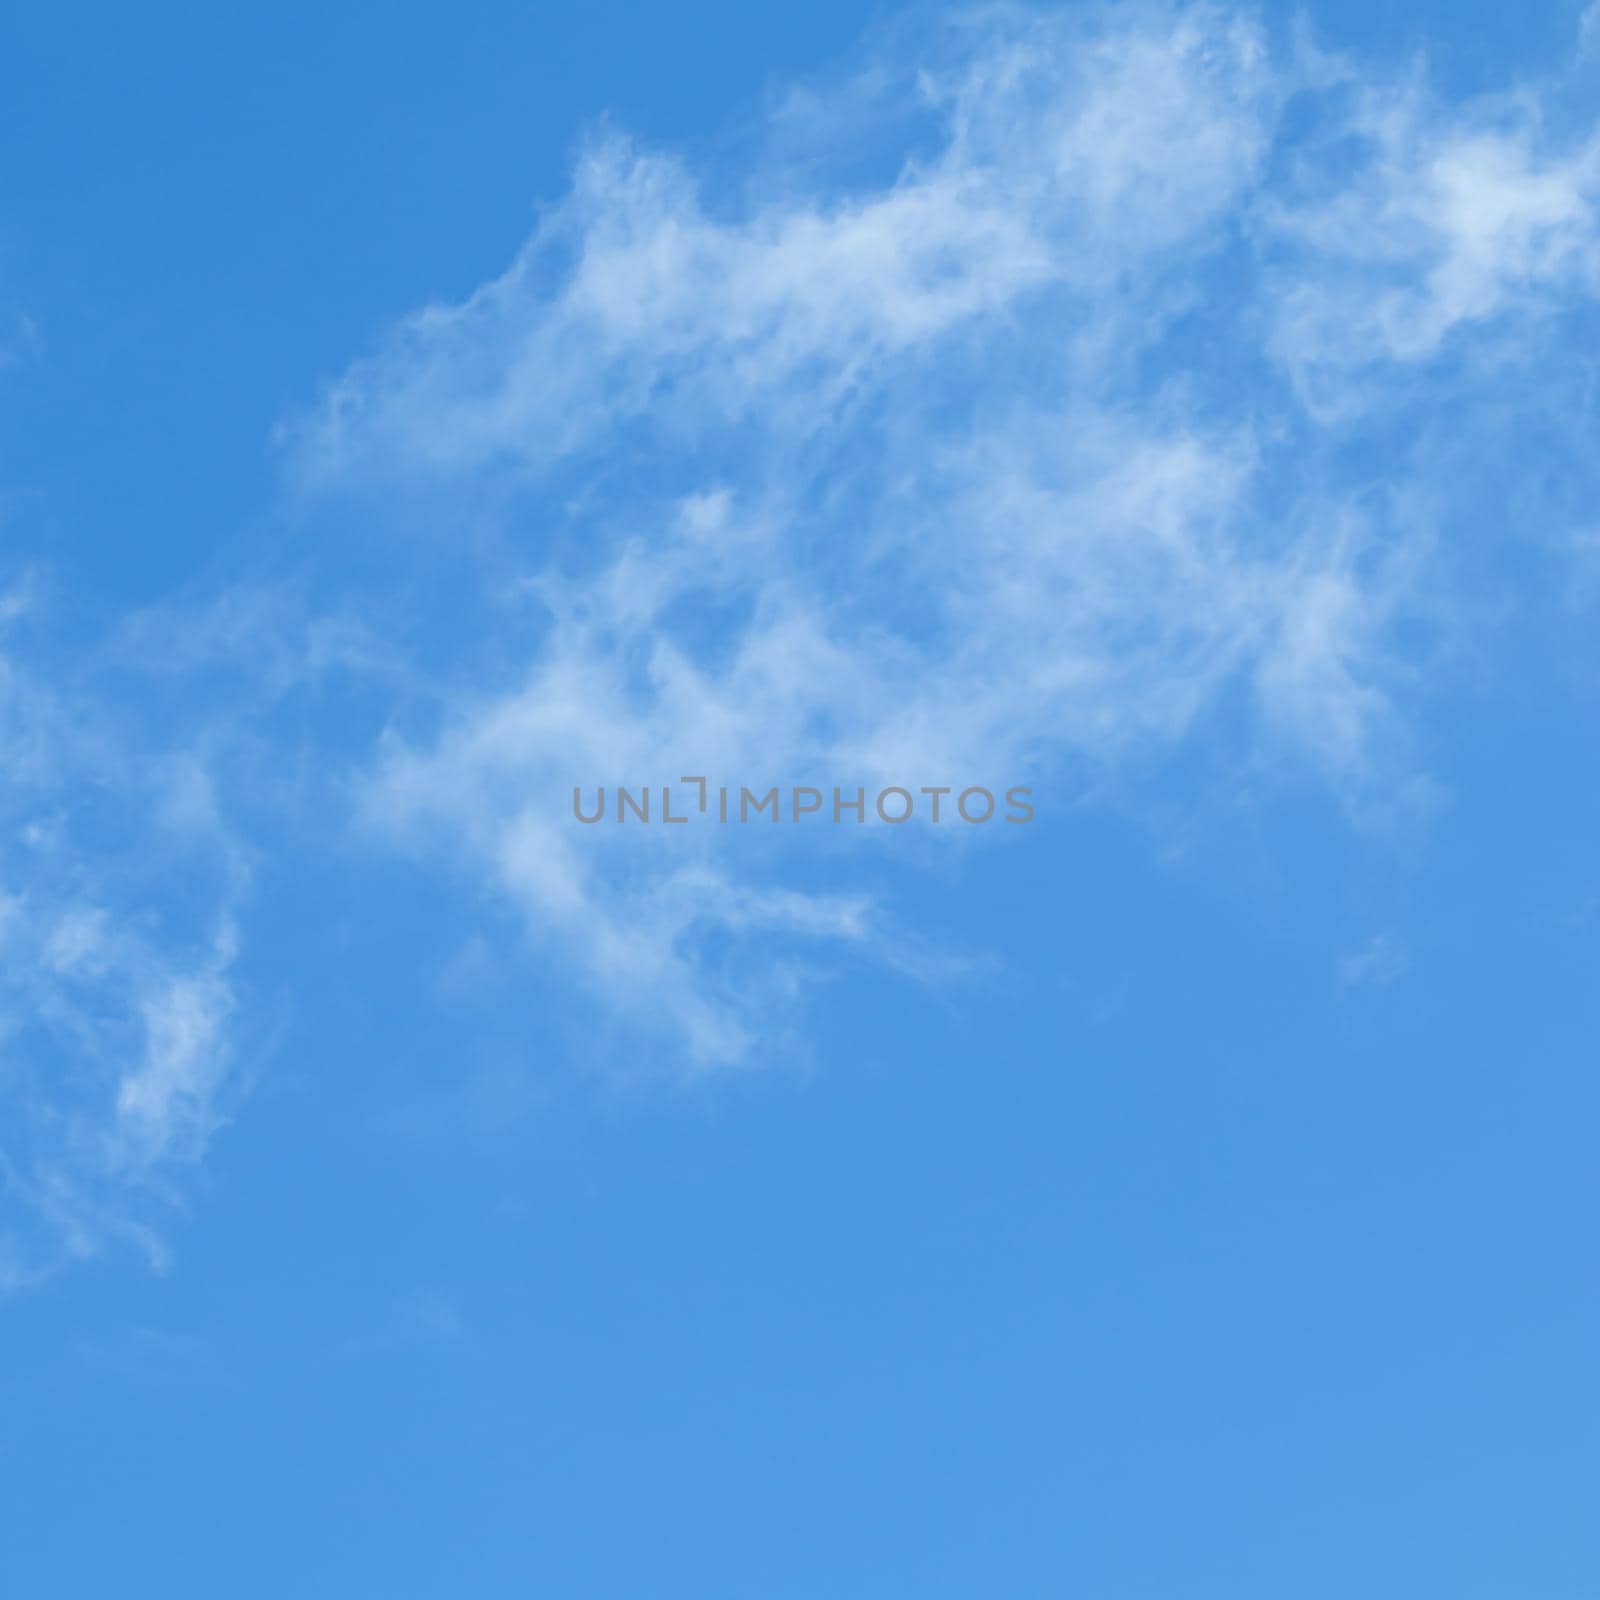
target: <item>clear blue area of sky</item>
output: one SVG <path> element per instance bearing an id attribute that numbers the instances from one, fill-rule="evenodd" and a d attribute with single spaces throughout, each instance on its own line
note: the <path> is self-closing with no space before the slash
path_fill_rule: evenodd
<path id="1" fill-rule="evenodd" d="M 558 984 L 532 964 L 461 961 L 503 934 L 474 898 L 341 836 L 306 838 L 262 872 L 251 929 L 251 995 L 272 1020 L 248 1107 L 214 1143 L 163 1272 L 114 1253 L 0 1304 L 0 1594 L 42 1600 L 114 1597 L 1057 1596 L 1097 1600 L 1592 1600 L 1600 1585 L 1600 1264 L 1596 1256 L 1600 883 L 1594 676 L 1563 638 L 1513 627 L 1499 668 L 1446 685 L 1430 703 L 1425 747 L 1451 796 L 1416 839 L 1374 842 L 1310 783 L 1255 806 L 1218 798 L 1185 850 L 1170 849 L 1162 819 L 1190 779 L 1182 758 L 1135 806 L 1089 804 L 1043 819 L 1028 844 L 896 883 L 907 924 L 952 928 L 993 970 L 946 998 L 877 971 L 839 976 L 812 1005 L 807 1066 L 643 1087 L 585 1073 Z M 32 4 L 9 0 L 0 27 L 0 298 L 17 357 L 0 377 L 4 559 L 48 573 L 70 629 L 210 583 L 282 534 L 276 428 L 408 310 L 467 294 L 510 260 L 598 118 L 691 154 L 729 140 L 769 86 L 826 69 L 879 13 L 840 4 Z M 1440 77 L 1467 88 L 1542 70 L 1573 35 L 1576 7 L 1362 3 L 1320 7 L 1323 35 L 1388 60 L 1428 44 Z M 1405 955 L 1381 982 L 1358 963 L 1375 940 Z"/>

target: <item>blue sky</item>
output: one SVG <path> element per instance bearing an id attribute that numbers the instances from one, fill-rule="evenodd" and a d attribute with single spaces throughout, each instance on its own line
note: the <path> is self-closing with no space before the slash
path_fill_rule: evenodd
<path id="1" fill-rule="evenodd" d="M 1600 536 L 1594 353 L 1600 346 L 1600 10 L 1578 4 L 982 8 L 90 6 L 10 4 L 0 36 L 0 1584 L 16 1595 L 1345 1597 L 1349 1594 L 1591 1600 L 1597 1580 L 1596 1179 Z M 1029 824 L 577 823 L 572 790 L 684 783 L 1032 790 Z"/>

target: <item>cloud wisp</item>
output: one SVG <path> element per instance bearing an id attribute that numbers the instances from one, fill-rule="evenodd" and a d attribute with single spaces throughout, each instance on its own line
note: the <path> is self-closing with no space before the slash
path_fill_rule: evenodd
<path id="1" fill-rule="evenodd" d="M 202 1157 L 237 1088 L 236 919 L 246 879 L 241 856 L 218 822 L 205 769 L 184 749 L 126 735 L 103 702 L 66 671 L 57 682 L 41 675 L 40 658 L 54 658 L 29 627 L 30 604 L 19 595 L 0 641 L 0 753 L 8 777 L 0 796 L 0 1189 L 8 1200 L 0 1237 L 0 1290 L 22 1286 L 112 1243 L 132 1243 L 158 1265 L 165 1259 L 164 1221 L 183 1205 L 182 1175 Z"/>
<path id="2" fill-rule="evenodd" d="M 776 100 L 737 171 L 703 171 L 610 132 L 598 136 L 512 266 L 460 305 L 427 307 L 343 376 L 289 438 L 297 480 L 310 494 L 418 495 L 456 525 L 493 523 L 496 555 L 483 565 L 486 629 L 500 642 L 492 688 L 463 686 L 425 732 L 390 733 L 366 787 L 366 814 L 399 841 L 463 858 L 590 982 L 605 1004 L 663 1024 L 701 1065 L 740 1061 L 775 1031 L 772 986 L 792 988 L 787 962 L 773 952 L 729 980 L 725 952 L 753 935 L 870 950 L 887 909 L 828 888 L 850 846 L 798 860 L 790 843 L 582 835 L 566 808 L 572 785 L 766 774 L 794 782 L 1044 781 L 1065 801 L 1099 776 L 1245 718 L 1240 758 L 1314 771 L 1356 812 L 1393 803 L 1414 779 L 1406 711 L 1449 610 L 1435 558 L 1455 528 L 1482 519 L 1429 454 L 1429 416 L 1492 399 L 1494 368 L 1546 346 L 1595 281 L 1595 133 L 1550 128 L 1528 91 L 1452 105 L 1416 74 L 1374 70 L 1270 33 L 1249 11 L 1199 4 L 1045 12 L 996 7 L 896 31 L 851 76 Z"/>

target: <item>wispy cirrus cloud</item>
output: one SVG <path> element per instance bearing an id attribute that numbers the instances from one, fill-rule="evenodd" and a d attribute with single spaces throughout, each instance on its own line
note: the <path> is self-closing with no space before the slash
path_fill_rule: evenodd
<path id="1" fill-rule="evenodd" d="M 25 598 L 6 603 L 0 653 L 1 1172 L 22 1217 L 0 1245 L 0 1281 L 17 1282 L 121 1235 L 160 1255 L 159 1221 L 234 1100 L 244 1019 L 238 931 L 248 855 L 234 822 L 248 793 L 259 848 L 291 850 L 306 818 L 351 820 L 413 858 L 448 862 L 521 921 L 538 956 L 588 991 L 600 1016 L 681 1068 L 730 1068 L 785 1048 L 817 977 L 868 960 L 938 982 L 969 960 L 897 913 L 893 873 L 1005 834 L 922 828 L 582 829 L 569 812 L 571 789 L 602 784 L 1036 785 L 1046 815 L 1197 746 L 1222 764 L 1311 777 L 1359 820 L 1406 805 L 1422 767 L 1412 734 L 1451 636 L 1483 607 L 1461 557 L 1536 517 L 1539 549 L 1588 552 L 1587 379 L 1571 331 L 1593 318 L 1597 132 L 1553 80 L 1463 102 L 1408 71 L 1333 56 L 1233 5 L 1149 5 L 1046 11 L 1001 6 L 898 24 L 870 41 L 855 71 L 775 97 L 736 155 L 699 163 L 601 131 L 512 264 L 461 303 L 418 311 L 284 432 L 296 512 L 320 520 L 317 556 L 284 588 L 250 583 L 124 620 L 89 671 L 28 635 Z M 98 668 L 176 683 L 177 719 L 134 717 Z M 324 720 L 315 702 L 334 679 L 356 687 Z M 1549 415 L 1515 426 L 1531 394 Z"/>
<path id="2" fill-rule="evenodd" d="M 1539 329 L 1593 296 L 1600 283 L 1600 137 L 1592 123 L 1555 126 L 1541 95 L 1523 88 L 1461 106 L 1447 104 L 1420 74 L 1395 82 L 1368 82 L 1347 62 L 1323 86 L 1334 102 L 1313 132 L 1285 161 L 1288 183 L 1265 198 L 1263 238 L 1271 254 L 1272 353 L 1293 372 L 1302 398 L 1319 414 L 1368 405 L 1383 392 L 1367 379 L 1472 351 L 1460 341 L 1475 333 L 1490 336 L 1492 354 L 1527 353 L 1540 349 Z"/>
<path id="3" fill-rule="evenodd" d="M 0 1233 L 0 1290 L 23 1285 L 118 1241 L 134 1244 L 158 1263 L 164 1258 L 163 1222 L 182 1201 L 182 1175 L 199 1159 L 227 1110 L 237 1079 L 236 911 L 243 889 L 243 866 L 211 803 L 207 773 L 182 749 L 133 738 L 30 626 L 31 601 L 18 591 L 0 644 L 0 755 L 7 777 L 0 789 L 0 1188 L 8 1200 Z"/>
<path id="4" fill-rule="evenodd" d="M 428 307 L 344 375 L 289 438 L 301 485 L 361 495 L 425 489 L 441 516 L 495 522 L 484 627 L 498 642 L 494 688 L 462 683 L 429 732 L 391 733 L 371 772 L 366 811 L 395 837 L 469 861 L 609 1006 L 663 1022 L 700 1062 L 741 1060 L 772 1024 L 773 996 L 718 969 L 744 895 L 816 896 L 787 932 L 863 948 L 883 906 L 830 918 L 843 845 L 831 838 L 797 871 L 789 844 L 581 835 L 564 808 L 573 784 L 667 781 L 683 772 L 801 781 L 1048 781 L 1057 795 L 1210 730 L 1236 740 L 1239 703 L 1250 724 L 1235 757 L 1311 769 L 1357 810 L 1396 803 L 1416 779 L 1403 697 L 1425 693 L 1430 653 L 1453 615 L 1436 557 L 1462 525 L 1483 521 L 1428 450 L 1428 416 L 1443 401 L 1471 412 L 1491 386 L 1462 339 L 1530 339 L 1590 290 L 1594 263 L 1593 130 L 1551 134 L 1526 95 L 1453 105 L 1423 82 L 1277 38 L 1249 11 L 1197 4 L 1047 13 L 998 7 L 897 31 L 853 77 L 779 99 L 743 170 L 694 173 L 678 158 L 602 134 L 512 266 L 460 305 Z M 900 152 L 863 179 L 851 151 Z"/>

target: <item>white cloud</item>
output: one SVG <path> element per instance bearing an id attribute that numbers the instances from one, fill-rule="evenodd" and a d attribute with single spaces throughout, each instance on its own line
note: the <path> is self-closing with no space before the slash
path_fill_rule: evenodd
<path id="1" fill-rule="evenodd" d="M 0 1225 L 0 1289 L 20 1286 L 119 1240 L 159 1262 L 164 1254 L 160 1223 L 179 1195 L 172 1180 L 198 1157 L 224 1112 L 234 1065 L 231 906 L 240 885 L 215 814 L 168 802 L 175 770 L 194 799 L 195 776 L 182 754 L 128 740 L 113 730 L 106 712 L 77 686 L 42 687 L 40 637 L 13 629 L 0 660 L 0 917 L 0 1191 L 7 1201 Z M 200 892 L 175 888 L 178 872 Z"/>
<path id="2" fill-rule="evenodd" d="M 160 1256 L 159 1223 L 238 1092 L 239 1010 L 235 917 L 249 867 L 216 780 L 220 754 L 284 813 L 326 801 L 316 756 L 271 718 L 336 675 L 359 681 L 393 716 L 359 783 L 361 818 L 409 851 L 450 858 L 513 911 L 544 958 L 576 976 L 624 1031 L 668 1038 L 694 1069 L 755 1062 L 785 1048 L 806 986 L 846 959 L 940 980 L 967 964 L 895 913 L 890 866 L 1004 831 L 580 828 L 568 811 L 573 786 L 676 783 L 1038 785 L 1046 816 L 1092 785 L 1226 726 L 1233 759 L 1312 771 L 1351 807 L 1407 786 L 1406 713 L 1428 663 L 1414 636 L 1453 614 L 1437 554 L 1483 515 L 1437 466 L 1505 447 L 1497 421 L 1474 424 L 1499 368 L 1550 354 L 1565 319 L 1595 296 L 1600 148 L 1592 128 L 1550 117 L 1536 87 L 1468 104 L 1302 46 L 1275 50 L 1260 22 L 1226 6 L 1138 5 L 1041 13 L 1000 7 L 891 33 L 855 78 L 790 94 L 734 174 L 602 135 L 510 267 L 459 305 L 427 307 L 333 385 L 319 411 L 286 432 L 298 484 L 340 509 L 421 504 L 451 567 L 449 644 L 412 655 L 385 627 L 400 607 L 365 587 L 347 604 L 252 588 L 126 620 L 103 660 L 183 684 L 188 737 L 119 728 L 91 685 L 28 637 L 25 587 L 0 598 L 0 1179 L 30 1219 L 0 1237 L 0 1284 L 125 1238 Z M 1345 964 L 1349 981 L 1386 976 L 1393 953 L 1380 941 Z M 1417 441 L 1448 406 L 1455 454 L 1428 456 Z M 431 582 L 447 562 L 395 546 Z"/>
<path id="3" fill-rule="evenodd" d="M 224 1029 L 234 1001 L 226 975 L 236 953 L 232 929 L 226 925 L 218 932 L 209 965 L 174 975 L 164 975 L 139 997 L 138 1012 L 143 1032 L 142 1053 L 121 1072 L 116 1095 L 116 1130 L 126 1161 L 141 1167 L 171 1155 L 201 1151 L 214 1126 L 216 1089 L 229 1064 Z"/>
<path id="4" fill-rule="evenodd" d="M 1349 107 L 1330 116 L 1313 151 L 1298 157 L 1295 182 L 1262 203 L 1266 245 L 1276 257 L 1273 351 L 1292 368 L 1307 399 L 1323 414 L 1369 403 L 1373 387 L 1353 380 L 1375 363 L 1415 364 L 1436 357 L 1453 338 L 1512 314 L 1534 317 L 1568 307 L 1600 286 L 1600 140 L 1591 128 L 1560 136 L 1547 129 L 1537 97 L 1510 95 L 1458 108 L 1443 105 L 1424 82 L 1359 85 Z"/>
<path id="5" fill-rule="evenodd" d="M 1396 688 L 1423 664 L 1396 645 L 1396 630 L 1450 609 L 1425 589 L 1445 505 L 1411 485 L 1411 435 L 1389 437 L 1382 483 L 1352 466 L 1343 426 L 1370 427 L 1375 385 L 1444 351 L 1459 333 L 1557 313 L 1594 281 L 1594 137 L 1550 137 L 1524 100 L 1449 107 L 1416 81 L 1384 82 L 1308 50 L 1277 54 L 1244 14 L 1204 5 L 1043 14 L 992 9 L 895 42 L 850 84 L 790 97 L 775 114 L 770 155 L 732 182 L 608 136 L 597 141 L 512 267 L 462 304 L 427 308 L 333 386 L 322 409 L 289 434 L 302 483 L 383 493 L 426 486 L 453 537 L 488 505 L 506 558 L 493 570 L 496 679 L 458 692 L 432 731 L 391 732 L 367 787 L 367 817 L 411 846 L 452 852 L 521 912 L 544 950 L 569 960 L 612 1010 L 666 1028 L 702 1065 L 742 1060 L 771 1040 L 818 949 L 884 950 L 890 911 L 849 884 L 849 830 L 795 839 L 575 828 L 566 807 L 572 786 L 676 780 L 842 784 L 1050 781 L 1056 795 L 1130 757 L 1172 749 L 1237 693 L 1249 706 L 1257 757 L 1307 763 L 1348 800 L 1407 778 Z M 877 180 L 838 177 L 840 147 L 878 150 L 901 138 L 904 157 Z M 1289 104 L 1317 107 L 1309 136 L 1284 132 Z"/>
<path id="6" fill-rule="evenodd" d="M 467 472 L 501 460 L 539 470 L 630 418 L 667 414 L 685 429 L 741 422 L 793 442 L 812 433 L 896 364 L 914 366 L 929 346 L 1013 314 L 1027 297 L 1051 286 L 1116 299 L 1118 283 L 1214 223 L 1248 180 L 1265 147 L 1273 88 L 1260 38 L 1249 24 L 1195 12 L 1167 24 L 1085 31 L 1067 20 L 996 11 L 943 67 L 921 72 L 902 86 L 944 129 L 939 152 L 907 159 L 894 181 L 870 193 L 762 197 L 757 174 L 743 215 L 715 215 L 682 163 L 608 136 L 579 162 L 570 197 L 551 211 L 511 269 L 458 307 L 430 307 L 403 325 L 388 348 L 334 386 L 316 423 L 299 432 L 301 468 L 314 479 L 360 473 Z"/>

